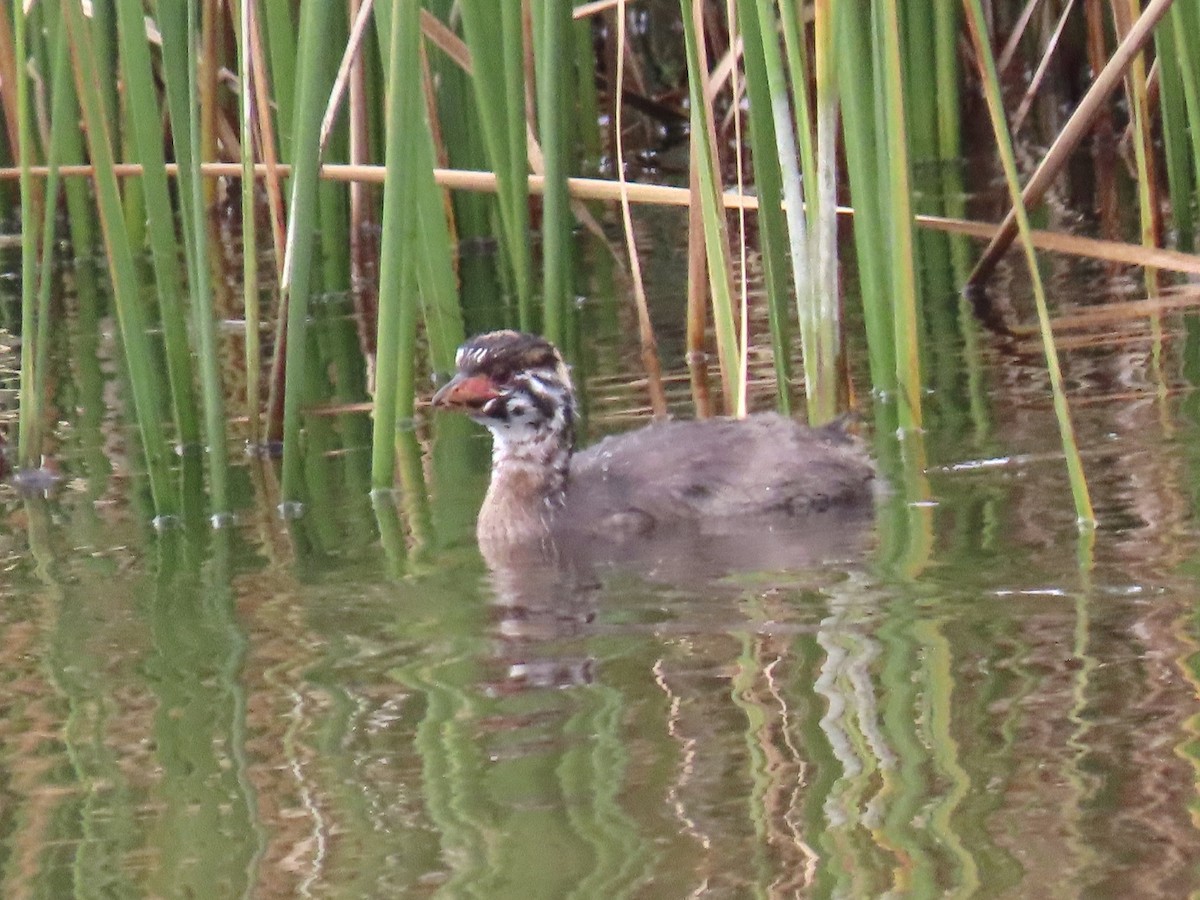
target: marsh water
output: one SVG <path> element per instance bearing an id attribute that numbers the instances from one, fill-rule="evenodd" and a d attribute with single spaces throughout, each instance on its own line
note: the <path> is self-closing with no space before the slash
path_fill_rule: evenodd
<path id="1" fill-rule="evenodd" d="M 63 276 L 64 323 L 55 345 L 56 459 L 64 479 L 45 497 L 0 488 L 0 891 L 4 897 L 672 897 L 825 896 L 1180 897 L 1200 889 L 1200 402 L 1200 337 L 1190 296 L 1169 297 L 1149 316 L 1139 273 L 1046 260 L 1077 430 L 1100 524 L 1092 536 L 1077 529 L 1051 405 L 1027 287 L 1014 266 L 995 288 L 1014 334 L 983 329 L 953 288 L 953 256 L 944 240 L 924 237 L 926 428 L 916 447 L 876 428 L 869 438 L 893 487 L 871 520 L 840 532 L 821 519 L 779 554 L 758 561 L 677 547 L 638 566 L 488 572 L 473 541 L 473 519 L 487 481 L 488 440 L 463 419 L 423 414 L 400 438 L 402 486 L 393 498 L 368 495 L 369 420 L 361 410 L 316 401 L 306 420 L 308 502 L 300 519 L 280 519 L 276 463 L 238 458 L 236 522 L 211 529 L 196 455 L 178 461 L 185 516 L 174 528 L 154 529 L 109 313 L 79 295 L 86 262 Z M 579 342 L 573 350 L 593 437 L 645 419 L 630 304 L 599 247 L 581 244 Z M 682 217 L 644 218 L 649 287 L 677 408 L 684 409 Z M 355 336 L 342 296 L 319 305 L 314 339 L 332 358 Z M 231 399 L 237 395 L 238 329 L 227 328 Z M 15 280 L 4 280 L 6 315 L 16 309 Z M 868 425 L 877 400 L 860 391 Z"/>

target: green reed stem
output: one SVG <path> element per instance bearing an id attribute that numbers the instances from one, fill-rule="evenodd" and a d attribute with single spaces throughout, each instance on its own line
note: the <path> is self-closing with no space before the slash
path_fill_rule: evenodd
<path id="1" fill-rule="evenodd" d="M 960 94 L 958 37 L 960 33 L 961 9 L 953 2 L 938 2 L 933 4 L 934 34 L 935 82 L 931 87 L 936 98 L 937 144 L 937 159 L 945 161 L 956 160 L 961 156 L 962 132 Z M 919 67 L 925 63 L 917 58 L 912 64 Z"/>
<path id="2" fill-rule="evenodd" d="M 567 184 L 569 172 L 568 137 L 570 122 L 566 104 L 571 92 L 562 89 L 572 58 L 573 23 L 570 4 L 555 0 L 538 0 L 536 7 L 540 14 L 537 23 L 540 40 L 534 42 L 539 50 L 536 68 L 539 128 L 544 162 L 545 186 L 542 229 L 544 333 L 553 342 L 563 344 L 572 290 L 572 229 L 573 221 Z"/>
<path id="3" fill-rule="evenodd" d="M 446 215 L 447 208 L 442 191 L 433 177 L 434 155 L 432 140 L 425 118 L 421 116 L 410 124 L 415 155 L 413 167 L 416 215 L 419 219 L 419 227 L 415 222 L 413 238 L 418 248 L 416 275 L 420 295 L 431 364 L 437 372 L 448 372 L 453 369 L 455 353 L 465 336 L 455 263 L 456 252 Z"/>
<path id="4" fill-rule="evenodd" d="M 1133 112 L 1133 130 L 1132 139 L 1138 180 L 1137 184 L 1140 220 L 1140 233 L 1143 246 L 1154 247 L 1159 243 L 1159 231 L 1158 182 L 1156 177 L 1151 141 L 1146 79 L 1146 67 L 1144 54 L 1139 53 L 1134 56 L 1127 74 L 1126 84 L 1132 86 L 1130 99 Z M 1144 273 L 1148 290 L 1153 296 L 1159 288 L 1155 269 L 1145 268 Z M 1127 3 L 1127 15 L 1130 22 L 1138 13 L 1141 4 L 1136 0 L 1116 0 L 1120 3 Z M 1157 320 L 1154 327 L 1157 333 Z"/>
<path id="5" fill-rule="evenodd" d="M 256 0 L 240 0 L 235 6 L 233 18 L 238 45 L 239 99 L 239 114 L 242 170 L 241 199 L 243 301 L 245 320 L 246 411 L 248 415 L 250 440 L 258 440 L 261 433 L 261 315 L 259 291 L 257 221 L 257 181 L 255 175 L 255 116 L 266 112 L 257 110 L 254 105 L 252 52 L 250 37 L 255 27 Z"/>
<path id="6" fill-rule="evenodd" d="M 1156 54 L 1160 67 L 1160 105 L 1164 153 L 1173 220 L 1178 250 L 1190 250 L 1194 242 L 1191 201 L 1194 183 L 1191 165 L 1186 102 L 1182 80 L 1180 60 L 1176 56 L 1174 15 L 1168 14 L 1156 29 Z"/>
<path id="7" fill-rule="evenodd" d="M 39 327 L 46 327 L 47 322 L 38 320 L 36 304 L 37 254 L 37 231 L 30 226 L 35 220 L 34 187 L 30 171 L 33 162 L 34 142 L 30 90 L 26 61 L 28 57 L 28 43 L 27 16 L 21 3 L 13 6 L 16 70 L 18 151 L 20 172 L 19 188 L 22 223 L 28 223 L 22 230 L 21 239 L 22 315 L 20 413 L 18 436 L 18 465 L 29 467 L 37 465 L 41 450 L 41 392 L 36 389 L 35 343 Z M 50 203 L 47 199 L 48 216 Z"/>
<path id="8" fill-rule="evenodd" d="M 142 165 L 142 184 L 149 225 L 149 239 L 166 354 L 168 374 L 180 444 L 193 447 L 200 441 L 187 330 L 183 306 L 174 219 L 166 173 L 163 146 L 164 141 L 141 0 L 117 0 L 117 19 L 125 93 L 137 161 Z"/>
<path id="9" fill-rule="evenodd" d="M 574 46 L 574 72 L 576 81 L 575 98 L 576 104 L 571 111 L 572 133 L 577 137 L 575 162 L 579 168 L 591 172 L 595 172 L 604 149 L 604 137 L 601 132 L 599 105 L 599 93 L 595 88 L 595 74 L 597 70 L 597 61 L 592 38 L 592 23 L 586 19 L 573 22 L 572 27 Z"/>
<path id="10" fill-rule="evenodd" d="M 1176 67 L 1184 101 L 1186 132 L 1191 138 L 1190 154 L 1194 170 L 1190 190 L 1183 189 L 1178 192 L 1172 187 L 1172 202 L 1176 217 L 1177 229 L 1183 241 L 1184 223 L 1191 221 L 1191 204 L 1197 190 L 1200 190 L 1200 61 L 1200 34 L 1195 33 L 1200 27 L 1200 13 L 1186 4 L 1174 4 L 1161 27 L 1168 26 L 1162 33 L 1171 35 L 1173 47 L 1164 47 L 1160 57 L 1164 73 L 1164 132 L 1171 148 L 1183 143 L 1183 138 L 1175 137 L 1183 123 L 1175 124 L 1179 116 L 1168 112 L 1167 105 L 1170 101 L 1166 82 L 1168 68 Z M 1188 245 L 1194 241 L 1190 226 L 1186 230 Z M 1182 149 L 1175 151 L 1185 156 L 1188 150 Z M 1185 217 L 1180 219 L 1182 208 L 1187 210 Z M 1165 60 L 1166 56 L 1172 56 L 1170 63 Z"/>
<path id="11" fill-rule="evenodd" d="M 214 523 L 231 511 L 228 489 L 228 465 L 225 426 L 224 394 L 220 370 L 220 352 L 216 332 L 216 318 L 208 257 L 208 245 L 201 177 L 199 171 L 194 171 L 190 179 L 191 201 L 190 208 L 194 246 L 191 255 L 195 263 L 195 280 L 192 291 L 194 326 L 197 335 Z M 198 167 L 201 157 L 201 128 L 198 95 L 198 73 L 195 67 L 189 65 L 187 82 L 189 99 L 187 122 L 192 164 Z M 187 35 L 199 35 L 198 0 L 188 0 Z M 190 47 L 198 46 L 189 40 Z"/>
<path id="12" fill-rule="evenodd" d="M 885 395 L 893 395 L 896 388 L 896 352 L 891 285 L 891 246 L 886 236 L 884 204 L 886 174 L 877 164 L 877 148 L 883 140 L 876 130 L 875 105 L 878 77 L 873 62 L 869 17 L 857 15 L 839 16 L 837 54 L 845 156 L 851 199 L 854 209 L 853 232 L 871 378 L 874 388 Z"/>
<path id="13" fill-rule="evenodd" d="M 532 297 L 532 258 L 529 246 L 529 214 L 523 34 L 521 0 L 462 0 L 460 6 L 464 36 L 471 53 L 473 85 L 487 153 L 497 177 L 499 211 L 504 245 L 512 269 L 521 329 L 530 330 L 534 327 Z"/>
<path id="14" fill-rule="evenodd" d="M 307 353 L 306 335 L 316 226 L 320 127 L 326 100 L 328 33 L 335 4 L 309 3 L 303 6 L 298 58 L 300 77 L 293 142 L 294 156 L 285 271 L 280 300 L 286 307 L 286 368 L 283 411 L 284 452 L 281 489 L 284 502 L 300 500 L 303 475 L 301 436 L 301 405 L 304 393 L 304 371 Z"/>
<path id="15" fill-rule="evenodd" d="M 94 54 L 99 80 L 88 86 L 98 93 L 103 106 L 105 120 L 113 130 L 110 140 L 112 146 L 119 146 L 123 139 L 120 128 L 123 124 L 118 86 L 120 82 L 118 71 L 118 39 L 114 5 L 111 1 L 92 4 L 92 14 L 89 22 L 91 39 L 95 49 Z"/>
<path id="16" fill-rule="evenodd" d="M 199 41 L 197 0 L 160 4 L 158 22 L 163 47 L 162 68 L 173 149 L 178 166 L 178 194 L 185 263 L 191 298 L 192 326 L 197 343 L 204 422 L 214 515 L 219 516 L 229 511 L 224 403 L 215 331 L 203 182 L 199 167 L 202 157 L 199 91 L 197 65 Z"/>
<path id="17" fill-rule="evenodd" d="M 463 312 L 460 304 L 456 263 L 456 250 L 446 212 L 445 195 L 434 179 L 435 151 L 431 130 L 422 105 L 405 107 L 408 151 L 413 154 L 411 195 L 416 206 L 419 225 L 412 236 L 415 270 L 431 364 L 435 372 L 444 373 L 452 371 L 455 353 L 464 338 Z M 374 7 L 377 25 L 387 41 L 392 29 L 392 11 L 385 3 Z M 390 59 L 389 44 L 383 44 L 384 57 Z"/>
<path id="18" fill-rule="evenodd" d="M 270 71 L 275 89 L 272 94 L 275 106 L 280 161 L 292 161 L 295 150 L 293 129 L 297 96 L 297 31 L 293 15 L 293 5 L 285 2 L 265 2 L 264 7 L 264 37 L 270 62 Z M 264 109 L 260 114 L 269 115 Z"/>
<path id="19" fill-rule="evenodd" d="M 698 170 L 706 255 L 714 323 L 721 369 L 725 408 L 728 413 L 738 408 L 737 398 L 742 394 L 740 356 L 735 324 L 725 212 L 720 197 L 721 189 L 719 171 L 711 128 L 711 110 L 702 90 L 707 74 L 701 63 L 699 41 L 702 36 L 693 15 L 692 0 L 680 0 L 686 49 L 692 129 L 700 152 L 690 162 Z"/>
<path id="20" fill-rule="evenodd" d="M 837 217 L 837 97 L 838 91 L 834 47 L 837 31 L 836 19 L 841 6 L 830 0 L 816 0 L 814 26 L 817 146 L 817 196 L 809 203 L 809 221 L 816 251 L 811 303 L 817 353 L 815 368 L 817 380 L 809 389 L 813 410 L 812 425 L 831 421 L 837 413 L 840 346 L 841 342 L 838 270 Z"/>
<path id="21" fill-rule="evenodd" d="M 1008 184 L 1033 287 L 1044 351 L 1046 357 L 1054 404 L 1078 521 L 1081 527 L 1092 527 L 1095 520 L 1071 419 L 1052 331 L 1046 298 L 1031 237 L 1031 230 L 1021 191 L 1011 139 L 1006 124 L 994 56 L 985 35 L 984 17 L 980 0 L 964 0 L 968 23 L 976 54 L 982 69 L 983 86 L 1002 163 Z"/>
<path id="22" fill-rule="evenodd" d="M 80 262 L 93 252 L 96 246 L 96 210 L 92 201 L 87 181 L 79 178 L 68 178 L 63 180 L 69 236 L 75 257 L 76 286 L 80 299 L 81 316 L 89 297 L 95 296 L 95 273 L 89 260 Z M 76 94 L 73 76 L 69 71 L 64 78 L 55 80 L 55 89 L 63 92 L 62 108 L 69 111 L 54 141 L 58 165 L 81 164 L 85 159 L 83 136 L 77 124 L 80 106 Z M 70 62 L 69 39 L 59 4 L 51 2 L 39 5 L 44 17 L 47 34 L 55 44 L 55 54 L 60 44 Z M 58 113 L 54 112 L 55 123 L 59 121 Z"/>
<path id="23" fill-rule="evenodd" d="M 383 195 L 376 381 L 371 482 L 373 490 L 390 490 L 394 484 L 397 421 L 401 405 L 411 417 L 413 399 L 412 381 L 415 322 L 415 197 L 417 148 L 422 138 L 423 110 L 421 92 L 402 89 L 420 79 L 420 45 L 419 8 L 412 2 L 397 2 L 390 11 L 390 29 L 385 158 L 388 162 Z"/>
<path id="24" fill-rule="evenodd" d="M 764 2 L 742 2 L 737 8 L 743 44 L 743 57 L 749 104 L 750 139 L 757 191 L 760 201 L 758 220 L 762 243 L 770 326 L 777 384 L 777 406 L 785 415 L 791 411 L 791 399 L 788 387 L 790 379 L 790 338 L 787 311 L 788 227 L 780 202 L 784 196 L 781 160 L 786 153 L 790 158 L 788 165 L 797 176 L 798 170 L 786 94 L 774 94 L 772 87 L 777 84 L 785 91 L 781 57 L 773 18 L 762 20 L 759 15 L 759 6 L 770 7 Z M 777 134 L 777 122 L 788 131 L 785 138 Z M 764 30 L 764 20 L 771 26 Z M 798 188 L 798 178 L 792 183 Z"/>
<path id="25" fill-rule="evenodd" d="M 812 117 L 812 99 L 809 87 L 810 64 L 808 58 L 804 8 L 797 6 L 796 0 L 778 0 L 791 94 L 794 98 L 794 132 L 799 148 L 800 173 L 803 179 L 803 198 L 810 204 L 818 203 L 817 167 L 815 137 L 816 130 Z M 773 20 L 769 0 L 757 0 L 760 21 L 765 25 Z M 787 93 L 779 93 L 782 87 L 773 87 L 774 102 L 778 103 L 780 97 L 785 97 Z M 810 206 L 807 212 L 810 220 L 815 213 L 815 208 Z M 779 134 L 784 130 L 777 118 L 776 129 Z M 764 45 L 770 54 L 769 45 Z"/>
<path id="26" fill-rule="evenodd" d="M 154 367 L 133 252 L 126 230 L 120 193 L 113 167 L 115 162 L 99 93 L 88 88 L 102 83 L 91 38 L 81 6 L 71 0 L 62 0 L 62 10 L 70 38 L 90 157 L 95 167 L 94 181 L 109 265 L 117 314 L 154 506 L 158 515 L 172 514 L 177 508 L 175 499 L 168 490 L 168 448 L 159 425 L 160 396 L 158 375 Z"/>
<path id="27" fill-rule="evenodd" d="M 953 4 L 948 2 L 929 3 L 903 3 L 897 10 L 897 18 L 904 24 L 900 36 L 901 66 L 904 79 L 902 87 L 906 110 L 907 136 L 910 159 L 922 162 L 938 158 L 938 138 L 937 53 L 934 17 L 936 8 L 953 8 Z"/>
<path id="28" fill-rule="evenodd" d="M 818 239 L 814 228 L 818 227 L 821 207 L 819 172 L 809 79 L 810 75 L 803 19 L 793 0 L 783 0 L 780 5 L 787 62 L 786 75 L 775 39 L 765 39 L 763 43 L 771 94 L 778 156 L 781 168 L 803 358 L 808 419 L 815 423 L 828 419 L 831 406 L 827 398 L 836 395 L 836 383 L 822 372 L 820 322 L 821 267 L 818 258 Z M 768 0 L 756 0 L 758 16 L 764 35 L 774 35 L 774 13 Z M 794 117 L 790 115 L 787 106 L 789 87 L 795 104 Z"/>
<path id="29" fill-rule="evenodd" d="M 49 353 L 51 288 L 53 284 L 53 263 L 58 206 L 57 201 L 60 183 L 58 161 L 64 154 L 66 141 L 63 134 L 74 129 L 77 112 L 72 91 L 67 42 L 61 15 L 46 25 L 54 29 L 51 116 L 51 130 L 46 162 L 49 170 L 45 187 L 35 337 L 34 364 L 28 379 L 33 391 L 33 422 L 32 446 L 28 447 L 30 460 L 42 455 L 42 419 L 39 407 L 46 394 L 46 379 Z M 25 388 L 26 370 L 22 368 L 22 392 Z M 29 461 L 22 457 L 22 465 L 30 465 Z"/>
<path id="30" fill-rule="evenodd" d="M 892 280 L 900 428 L 906 432 L 920 429 L 922 425 L 920 351 L 918 340 L 917 286 L 913 242 L 913 218 L 911 206 L 911 184 L 903 97 L 898 12 L 895 0 L 876 0 L 881 24 L 883 69 L 882 78 L 886 142 L 888 157 L 889 203 L 891 212 Z"/>

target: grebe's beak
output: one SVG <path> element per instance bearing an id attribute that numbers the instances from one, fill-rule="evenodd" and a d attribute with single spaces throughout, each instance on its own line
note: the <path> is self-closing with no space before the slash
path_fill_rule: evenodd
<path id="1" fill-rule="evenodd" d="M 482 375 L 467 376 L 459 373 L 437 391 L 432 398 L 432 405 L 436 408 L 467 411 L 478 411 L 488 402 L 498 397 L 500 393 L 492 380 Z"/>

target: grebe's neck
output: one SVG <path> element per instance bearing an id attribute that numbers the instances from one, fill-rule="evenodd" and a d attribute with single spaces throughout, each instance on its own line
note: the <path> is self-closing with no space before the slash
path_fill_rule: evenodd
<path id="1" fill-rule="evenodd" d="M 574 450 L 573 409 L 570 396 L 550 417 L 534 423 L 487 423 L 493 435 L 493 452 L 490 484 L 478 521 L 478 532 L 481 539 L 518 542 L 547 536 L 556 513 L 564 504 L 572 455 Z"/>

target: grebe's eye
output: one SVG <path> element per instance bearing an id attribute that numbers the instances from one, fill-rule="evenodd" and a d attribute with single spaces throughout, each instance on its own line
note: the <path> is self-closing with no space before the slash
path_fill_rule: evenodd
<path id="1" fill-rule="evenodd" d="M 503 396 L 498 396 L 486 402 L 481 408 L 481 412 L 487 417 L 503 420 L 507 420 L 508 414 L 507 398 Z"/>

